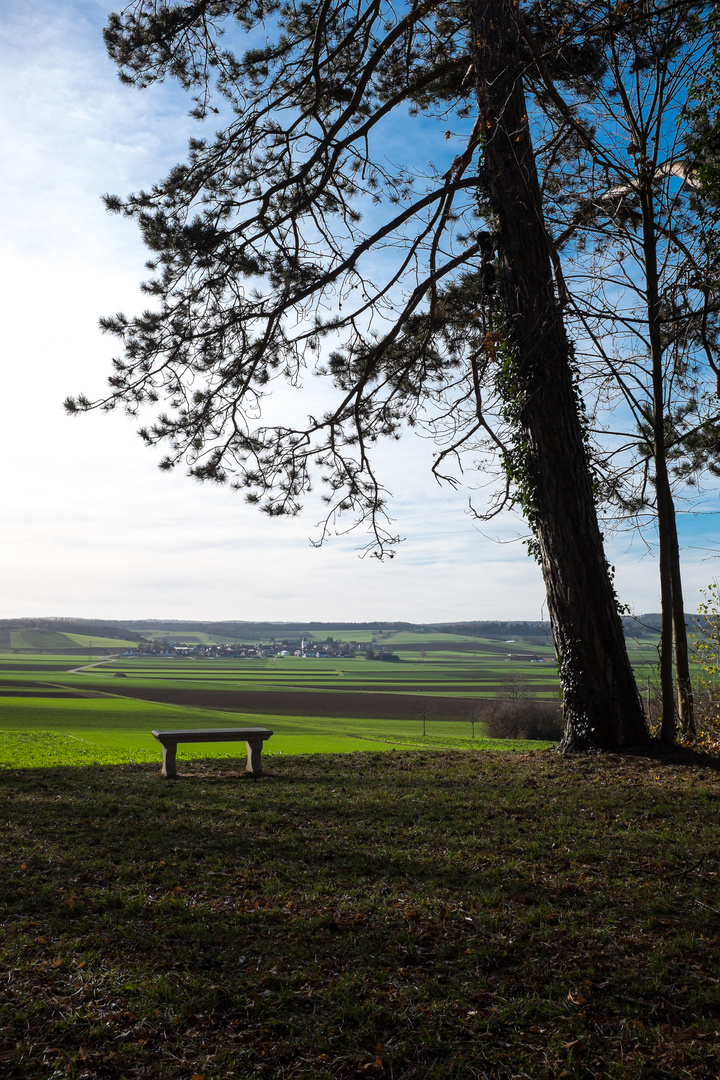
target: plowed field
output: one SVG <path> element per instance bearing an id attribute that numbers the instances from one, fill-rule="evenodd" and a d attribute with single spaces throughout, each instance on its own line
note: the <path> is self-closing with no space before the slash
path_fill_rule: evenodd
<path id="1" fill-rule="evenodd" d="M 466 717 L 471 703 L 474 707 L 478 700 L 458 698 L 369 692 L 258 691 L 169 688 L 140 688 L 123 686 L 123 696 L 161 703 L 203 708 L 212 708 L 257 714 L 299 716 L 382 719 L 417 717 L 420 703 L 430 700 L 438 718 L 457 719 Z"/>

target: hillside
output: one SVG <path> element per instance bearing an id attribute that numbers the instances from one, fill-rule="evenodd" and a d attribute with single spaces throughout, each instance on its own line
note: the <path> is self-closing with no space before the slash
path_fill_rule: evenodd
<path id="1" fill-rule="evenodd" d="M 414 623 L 406 621 L 287 621 L 147 619 L 110 620 L 57 617 L 7 620 L 0 620 L 0 645 L 9 643 L 9 633 L 42 630 L 65 634 L 124 641 L 140 641 L 164 635 L 173 638 L 183 637 L 199 642 L 209 639 L 247 642 L 302 635 L 318 638 L 340 633 L 346 638 L 355 636 L 359 640 L 369 640 L 373 634 L 382 635 L 405 633 L 416 635 L 440 634 L 457 636 L 461 639 L 481 638 L 502 641 L 516 637 L 545 643 L 551 638 L 551 627 L 549 621 L 529 620 L 485 620 Z M 648 614 L 622 617 L 626 635 L 634 637 L 653 637 L 660 630 L 660 614 Z M 700 616 L 687 614 L 688 625 L 704 622 Z"/>

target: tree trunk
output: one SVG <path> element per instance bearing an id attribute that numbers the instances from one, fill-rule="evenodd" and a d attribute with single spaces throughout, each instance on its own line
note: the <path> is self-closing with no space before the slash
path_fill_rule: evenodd
<path id="1" fill-rule="evenodd" d="M 694 701 L 689 666 L 689 657 L 687 631 L 685 617 L 678 540 L 674 509 L 673 505 L 673 533 L 671 545 L 671 560 L 674 648 L 679 716 L 683 735 L 693 741 L 697 734 L 694 710 Z"/>
<path id="2" fill-rule="evenodd" d="M 471 0 L 471 47 L 484 140 L 487 194 L 494 217 L 499 261 L 498 290 L 504 321 L 505 353 L 498 379 L 517 438 L 509 465 L 535 537 L 547 593 L 548 607 L 558 659 L 566 727 L 561 749 L 612 748 L 641 744 L 649 738 L 625 643 L 620 617 L 599 531 L 572 367 L 572 354 L 553 289 L 549 251 L 523 89 L 512 0 Z"/>
<path id="3" fill-rule="evenodd" d="M 662 740 L 670 744 L 675 742 L 677 713 L 683 734 L 692 739 L 696 733 L 693 696 L 690 674 L 686 624 L 685 619 L 679 546 L 674 502 L 668 476 L 664 440 L 664 425 L 661 411 L 655 420 L 654 448 L 656 479 L 656 495 L 660 557 L 662 623 L 661 628 L 661 680 L 663 704 Z M 673 653 L 675 661 L 675 684 L 673 685 L 672 663 Z M 655 407 L 656 413 L 663 409 L 661 400 Z"/>
<path id="4" fill-rule="evenodd" d="M 655 429 L 654 450 L 659 556 L 659 568 L 661 604 L 660 676 L 662 709 L 661 741 L 667 745 L 673 745 L 676 737 L 675 703 L 672 664 L 673 631 L 672 584 L 672 570 L 668 524 L 672 502 L 664 453 L 664 429 L 659 436 L 657 414 L 654 423 Z M 658 447 L 662 443 L 662 451 L 658 455 Z M 662 414 L 659 422 L 662 429 Z"/>
<path id="5" fill-rule="evenodd" d="M 668 473 L 665 440 L 665 386 L 663 374 L 663 349 L 660 328 L 660 304 L 654 203 L 651 184 L 648 179 L 640 188 L 643 231 L 643 252 L 647 297 L 647 311 L 653 394 L 653 451 L 655 474 L 661 591 L 661 646 L 660 661 L 662 704 L 661 740 L 670 746 L 676 739 L 676 706 L 673 682 L 672 659 L 674 646 L 677 708 L 683 733 L 691 737 L 695 734 L 692 688 L 690 677 L 679 548 L 675 509 Z"/>

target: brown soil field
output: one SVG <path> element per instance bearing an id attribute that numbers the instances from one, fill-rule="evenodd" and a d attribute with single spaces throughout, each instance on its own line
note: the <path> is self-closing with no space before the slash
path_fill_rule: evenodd
<path id="1" fill-rule="evenodd" d="M 123 687 L 123 696 L 162 703 L 270 715 L 306 716 L 374 719 L 417 718 L 420 701 L 431 700 L 436 719 L 467 719 L 468 708 L 477 704 L 489 706 L 492 702 L 475 699 L 440 697 L 418 694 L 410 695 L 363 692 L 262 691 Z"/>
<path id="2" fill-rule="evenodd" d="M 0 671 L 17 671 L 26 672 L 29 670 L 38 670 L 43 672 L 58 671 L 68 671 L 71 667 L 75 665 L 74 661 L 61 664 L 48 663 L 44 663 L 42 659 L 38 657 L 39 667 L 20 662 L 16 663 L 10 662 L 0 663 Z"/>
<path id="3" fill-rule="evenodd" d="M 406 683 L 395 684 L 384 682 L 374 690 L 366 682 L 359 687 L 345 684 L 341 692 L 328 688 L 327 684 L 304 683 L 284 692 L 292 693 L 296 692 L 305 694 L 309 691 L 320 690 L 330 693 L 386 694 L 386 696 L 399 694 L 410 699 L 426 696 L 435 696 L 431 691 L 418 688 L 411 692 L 412 688 Z M 479 678 L 460 683 L 442 683 L 442 689 L 447 694 L 466 694 L 473 698 L 473 692 L 481 690 L 496 694 L 507 692 L 507 684 L 493 680 Z M 530 677 L 522 680 L 528 691 L 533 689 L 542 690 L 548 689 L 548 683 L 544 680 L 534 680 Z"/>
<path id="4" fill-rule="evenodd" d="M 36 691 L 21 690 L 0 689 L 0 698 L 9 697 L 16 698 L 23 697 L 48 699 L 52 698 L 75 699 L 82 699 L 90 697 L 103 697 L 106 695 L 100 694 L 90 694 L 78 692 L 50 691 L 40 689 Z"/>
<path id="5" fill-rule="evenodd" d="M 58 690 L 56 685 L 27 680 L 15 679 L 10 680 L 12 681 L 0 680 L 0 690 L 9 692 L 16 689 L 20 689 L 24 690 L 29 689 L 37 690 L 38 692 L 46 690 Z"/>

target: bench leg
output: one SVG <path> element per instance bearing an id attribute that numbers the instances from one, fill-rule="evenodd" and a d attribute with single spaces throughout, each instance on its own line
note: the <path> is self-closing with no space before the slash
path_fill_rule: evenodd
<path id="1" fill-rule="evenodd" d="M 246 740 L 247 756 L 246 772 L 256 775 L 260 775 L 262 771 L 261 755 L 263 746 L 263 739 Z"/>
<path id="2" fill-rule="evenodd" d="M 176 778 L 176 762 L 177 742 L 163 744 L 163 755 L 162 776 L 169 778 Z"/>

